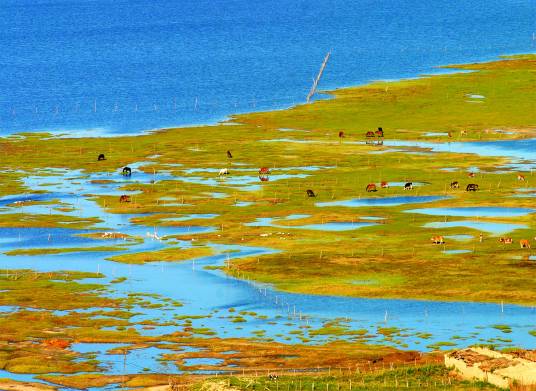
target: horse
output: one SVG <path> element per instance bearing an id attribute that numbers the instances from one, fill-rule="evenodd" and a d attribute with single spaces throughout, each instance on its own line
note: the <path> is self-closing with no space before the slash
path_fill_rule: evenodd
<path id="1" fill-rule="evenodd" d="M 366 186 L 366 191 L 369 192 L 376 192 L 377 190 L 377 188 L 375 184 L 371 183 Z"/>
<path id="2" fill-rule="evenodd" d="M 476 184 L 468 184 L 466 187 L 466 191 L 477 191 L 479 188 L 480 187 Z"/>
<path id="3" fill-rule="evenodd" d="M 445 242 L 443 236 L 439 236 L 441 235 L 437 236 L 432 236 L 430 240 L 431 240 L 433 244 L 444 244 Z"/>
<path id="4" fill-rule="evenodd" d="M 525 181 L 525 176 L 521 174 L 518 174 L 517 177 L 518 181 Z"/>
<path id="5" fill-rule="evenodd" d="M 126 195 L 121 195 L 119 199 L 120 204 L 121 203 L 124 203 L 131 202 L 131 200 L 130 196 Z"/>
<path id="6" fill-rule="evenodd" d="M 405 190 L 412 190 L 413 188 L 413 183 L 411 182 L 407 182 L 406 184 L 405 182 L 404 189 Z"/>
<path id="7" fill-rule="evenodd" d="M 384 137 L 384 133 L 382 128 L 380 127 L 377 128 L 379 129 L 375 132 L 376 136 L 381 138 Z"/>
<path id="8" fill-rule="evenodd" d="M 229 175 L 229 170 L 227 168 L 224 168 L 220 169 L 220 170 L 218 175 L 220 176 Z"/>
<path id="9" fill-rule="evenodd" d="M 310 197 L 316 197 L 316 196 L 313 190 L 309 189 L 307 191 L 306 189 L 307 196 Z"/>
<path id="10" fill-rule="evenodd" d="M 459 189 L 459 182 L 457 181 L 453 181 L 455 182 L 451 182 L 450 187 L 452 189 Z"/>
<path id="11" fill-rule="evenodd" d="M 367 131 L 369 132 L 366 132 L 365 136 L 368 138 L 372 138 L 375 137 L 375 133 L 371 131 Z"/>
<path id="12" fill-rule="evenodd" d="M 106 160 L 105 155 L 101 153 L 101 154 L 98 155 L 98 161 L 102 161 Z"/>
<path id="13" fill-rule="evenodd" d="M 384 181 L 383 180 L 380 184 L 381 188 L 389 188 L 389 186 L 388 182 Z"/>
<path id="14" fill-rule="evenodd" d="M 122 169 L 122 175 L 125 176 L 131 176 L 131 168 L 127 166 Z"/>
<path id="15" fill-rule="evenodd" d="M 227 156 L 230 160 L 231 159 L 233 158 L 232 154 L 230 150 L 227 150 Z"/>
<path id="16" fill-rule="evenodd" d="M 267 167 L 261 167 L 258 172 L 261 175 L 265 175 L 270 174 L 270 169 Z"/>
<path id="17" fill-rule="evenodd" d="M 499 237 L 499 242 L 505 244 L 511 244 L 513 243 L 513 239 L 509 237 L 501 237 L 500 239 Z"/>
<path id="18" fill-rule="evenodd" d="M 518 243 L 520 243 L 520 247 L 522 248 L 526 248 L 530 249 L 531 247 L 529 240 L 523 239 Z"/>

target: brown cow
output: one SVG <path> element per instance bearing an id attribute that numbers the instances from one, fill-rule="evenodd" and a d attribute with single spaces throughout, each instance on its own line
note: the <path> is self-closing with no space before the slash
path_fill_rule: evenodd
<path id="1" fill-rule="evenodd" d="M 530 249 L 531 247 L 529 240 L 525 239 L 521 239 L 519 243 L 520 243 L 520 247 L 522 248 L 526 248 Z"/>
<path id="2" fill-rule="evenodd" d="M 384 133 L 382 128 L 380 126 L 376 132 L 375 131 L 376 136 L 381 138 L 384 137 Z"/>
<path id="3" fill-rule="evenodd" d="M 525 181 L 525 176 L 521 174 L 518 174 L 517 177 L 518 181 Z"/>
<path id="4" fill-rule="evenodd" d="M 472 178 L 475 177 L 475 173 L 474 172 L 470 172 L 469 171 L 468 176 Z"/>
<path id="5" fill-rule="evenodd" d="M 513 243 L 513 239 L 509 237 L 501 237 L 500 239 L 499 237 L 499 242 L 505 244 L 511 244 Z"/>
<path id="6" fill-rule="evenodd" d="M 369 192 L 376 192 L 377 190 L 377 188 L 375 184 L 371 183 L 366 186 L 366 191 Z"/>
<path id="7" fill-rule="evenodd" d="M 371 138 L 375 137 L 375 136 L 374 132 L 370 131 L 368 131 L 367 133 L 366 131 L 366 136 L 367 138 Z"/>
<path id="8" fill-rule="evenodd" d="M 459 189 L 459 182 L 457 181 L 453 181 L 455 182 L 451 182 L 450 187 L 452 189 Z"/>
<path id="9" fill-rule="evenodd" d="M 345 136 L 344 131 L 339 131 L 338 135 L 340 139 L 341 138 L 344 138 Z"/>
<path id="10" fill-rule="evenodd" d="M 387 181 L 382 181 L 380 185 L 382 189 L 383 188 L 389 188 L 389 185 Z"/>
<path id="11" fill-rule="evenodd" d="M 130 196 L 126 195 L 121 195 L 119 199 L 120 204 L 121 203 L 124 203 L 131 202 L 131 200 Z"/>
<path id="12" fill-rule="evenodd" d="M 259 174 L 262 175 L 266 175 L 270 173 L 270 169 L 267 167 L 261 167 L 259 170 Z"/>
<path id="13" fill-rule="evenodd" d="M 432 243 L 435 244 L 444 244 L 445 242 L 443 236 L 439 236 L 441 235 L 437 236 L 432 236 L 431 239 Z"/>
<path id="14" fill-rule="evenodd" d="M 306 192 L 308 197 L 316 197 L 316 196 L 313 190 L 309 189 Z"/>

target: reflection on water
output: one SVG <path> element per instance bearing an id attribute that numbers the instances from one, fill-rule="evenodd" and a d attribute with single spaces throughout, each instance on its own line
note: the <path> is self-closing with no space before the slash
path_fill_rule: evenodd
<path id="1" fill-rule="evenodd" d="M 445 207 L 441 208 L 427 208 L 407 210 L 404 212 L 409 213 L 414 213 L 438 216 L 469 217 L 515 217 L 524 216 L 535 212 L 535 210 L 527 208 L 496 207 L 495 207 Z"/>
<path id="2" fill-rule="evenodd" d="M 333 206 L 358 207 L 369 206 L 396 206 L 405 204 L 424 203 L 447 199 L 451 197 L 441 196 L 397 196 L 395 197 L 361 198 L 343 201 L 336 201 L 316 203 L 316 206 L 322 207 Z"/>
<path id="3" fill-rule="evenodd" d="M 495 235 L 499 235 L 508 233 L 517 229 L 527 228 L 527 226 L 523 224 L 501 223 L 493 222 L 475 221 L 466 220 L 462 221 L 436 222 L 428 223 L 423 226 L 429 228 L 442 228 L 463 227 L 476 230 L 481 231 L 487 232 Z"/>

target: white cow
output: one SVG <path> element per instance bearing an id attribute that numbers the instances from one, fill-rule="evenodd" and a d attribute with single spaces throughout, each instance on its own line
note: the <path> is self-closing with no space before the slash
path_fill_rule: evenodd
<path id="1" fill-rule="evenodd" d="M 228 175 L 229 175 L 229 170 L 226 168 L 222 168 L 221 170 L 220 168 L 219 175 L 219 176 Z"/>

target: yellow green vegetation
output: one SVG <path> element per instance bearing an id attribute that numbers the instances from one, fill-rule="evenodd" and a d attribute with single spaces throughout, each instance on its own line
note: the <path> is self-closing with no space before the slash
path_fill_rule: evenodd
<path id="1" fill-rule="evenodd" d="M 303 105 L 287 110 L 235 116 L 232 121 L 272 128 L 282 128 L 316 130 L 305 137 L 314 139 L 328 132 L 343 130 L 354 136 L 357 131 L 360 137 L 364 130 L 373 130 L 380 125 L 387 129 L 386 136 L 392 138 L 417 138 L 428 132 L 456 132 L 453 136 L 459 137 L 458 130 L 469 130 L 468 139 L 495 139 L 499 136 L 494 131 L 486 134 L 485 130 L 500 129 L 515 129 L 520 132 L 509 137 L 525 137 L 527 131 L 534 131 L 536 124 L 534 120 L 536 93 L 533 87 L 536 83 L 536 55 L 507 57 L 508 61 L 455 65 L 449 67 L 472 72 L 446 75 L 439 75 L 395 82 L 379 82 L 358 87 L 340 89 L 329 93 L 336 99 L 317 102 L 311 105 Z"/>
<path id="2" fill-rule="evenodd" d="M 473 390 L 497 390 L 499 389 L 485 382 L 475 382 L 459 380 L 454 376 L 442 365 L 405 366 L 392 369 L 383 369 L 374 371 L 360 372 L 334 370 L 332 374 L 323 373 L 318 375 L 313 373 L 296 375 L 281 373 L 274 373 L 275 377 L 263 376 L 259 377 L 249 376 L 239 376 L 210 378 L 194 386 L 194 390 L 275 390 L 279 389 L 314 390 L 338 390 L 342 391 L 361 390 L 366 391 L 375 389 L 388 390 L 393 390 L 401 388 L 418 391 L 426 389 Z"/>
<path id="3" fill-rule="evenodd" d="M 148 262 L 169 261 L 180 261 L 193 259 L 212 255 L 213 252 L 211 248 L 205 247 L 192 247 L 190 248 L 171 248 L 150 252 L 146 252 L 132 253 L 114 256 L 109 258 L 110 260 L 118 262 L 136 264 L 140 264 Z"/>

